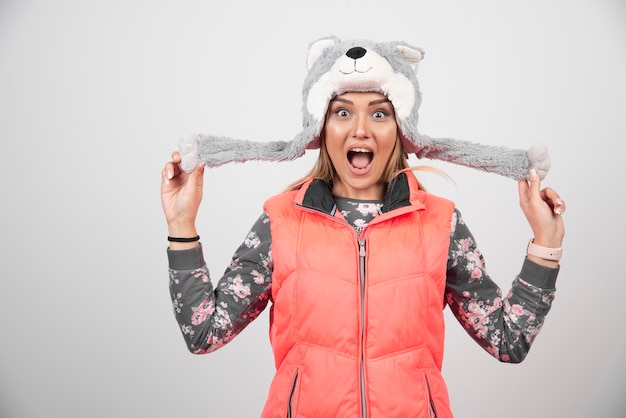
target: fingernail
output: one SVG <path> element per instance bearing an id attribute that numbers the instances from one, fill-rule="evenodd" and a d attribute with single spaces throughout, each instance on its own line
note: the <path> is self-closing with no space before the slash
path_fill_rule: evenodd
<path id="1" fill-rule="evenodd" d="M 564 204 L 562 200 L 561 199 L 557 199 L 557 206 L 555 209 L 555 213 L 559 215 L 562 215 L 564 211 Z"/>
<path id="2" fill-rule="evenodd" d="M 531 169 L 530 172 L 530 176 L 531 180 L 536 180 L 538 177 L 537 171 L 535 169 Z"/>

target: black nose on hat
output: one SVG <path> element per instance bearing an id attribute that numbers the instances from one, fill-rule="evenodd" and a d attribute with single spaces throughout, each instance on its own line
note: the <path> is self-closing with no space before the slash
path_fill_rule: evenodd
<path id="1" fill-rule="evenodd" d="M 353 59 L 358 59 L 362 57 L 366 54 L 367 50 L 361 47 L 352 47 L 346 52 L 346 56 Z"/>

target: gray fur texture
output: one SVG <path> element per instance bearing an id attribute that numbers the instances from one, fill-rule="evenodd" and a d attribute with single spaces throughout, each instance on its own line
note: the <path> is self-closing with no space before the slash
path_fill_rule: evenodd
<path id="1" fill-rule="evenodd" d="M 308 72 L 303 85 L 302 98 L 303 129 L 289 141 L 258 142 L 204 134 L 192 135 L 182 138 L 179 145 L 183 159 L 181 165 L 184 170 L 190 172 L 201 160 L 211 167 L 233 162 L 243 162 L 252 160 L 275 161 L 293 160 L 304 155 L 305 150 L 319 148 L 321 133 L 328 104 L 332 97 L 350 91 L 375 91 L 386 95 L 393 104 L 404 149 L 420 158 L 439 160 L 519 180 L 528 178 L 530 169 L 535 169 L 541 178 L 545 177 L 550 168 L 550 159 L 546 146 L 536 143 L 527 150 L 515 149 L 502 146 L 494 146 L 450 138 L 435 138 L 420 134 L 417 129 L 418 109 L 421 103 L 421 95 L 416 74 L 418 62 L 425 56 L 423 50 L 403 42 L 375 42 L 367 40 L 351 40 L 343 41 L 331 35 L 310 44 L 307 62 Z"/>

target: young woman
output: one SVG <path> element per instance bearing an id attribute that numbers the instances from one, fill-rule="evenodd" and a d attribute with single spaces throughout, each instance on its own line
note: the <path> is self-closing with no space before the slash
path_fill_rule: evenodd
<path id="1" fill-rule="evenodd" d="M 196 227 L 196 216 L 202 199 L 204 162 L 188 173 L 181 169 L 181 155 L 175 151 L 162 172 L 161 196 L 171 241 L 168 251 L 171 295 L 176 317 L 191 353 L 206 354 L 227 344 L 271 303 L 270 338 L 277 366 L 262 417 L 452 417 L 446 386 L 441 374 L 444 338 L 443 308 L 448 304 L 456 318 L 476 342 L 501 362 L 522 362 L 552 305 L 559 266 L 557 253 L 564 237 L 563 211 L 565 207 L 557 192 L 549 188 L 541 189 L 538 175 L 531 171 L 530 180 L 518 182 L 520 205 L 535 235 L 520 271 L 506 297 L 485 272 L 483 257 L 454 203 L 425 192 L 409 167 L 393 102 L 384 94 L 371 88 L 367 91 L 342 91 L 329 101 L 320 137 L 320 156 L 309 175 L 290 186 L 287 191 L 267 200 L 263 212 L 235 253 L 228 269 L 214 287 L 206 267 Z"/>

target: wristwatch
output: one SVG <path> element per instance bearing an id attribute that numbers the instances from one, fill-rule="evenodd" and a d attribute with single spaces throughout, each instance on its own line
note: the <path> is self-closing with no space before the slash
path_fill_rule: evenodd
<path id="1" fill-rule="evenodd" d="M 527 255 L 535 256 L 544 259 L 554 261 L 560 261 L 562 254 L 562 247 L 554 248 L 550 248 L 541 246 L 533 243 L 534 239 L 531 239 L 528 244 L 527 251 Z"/>

